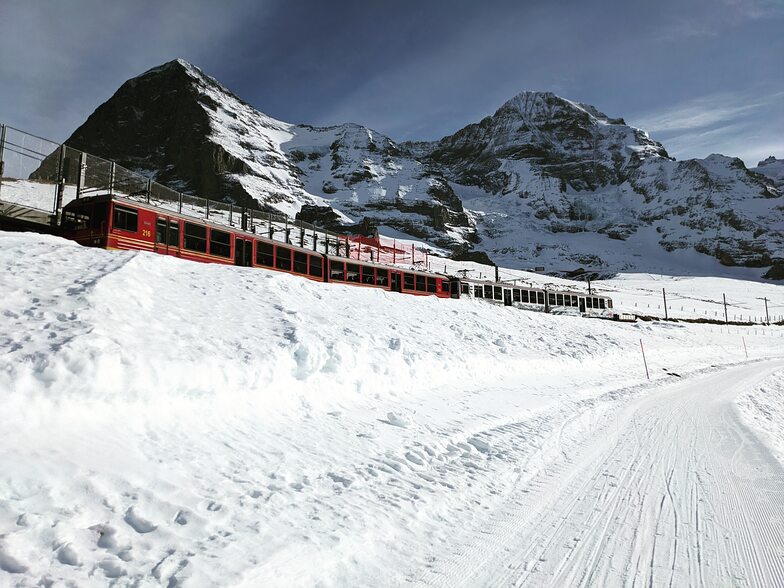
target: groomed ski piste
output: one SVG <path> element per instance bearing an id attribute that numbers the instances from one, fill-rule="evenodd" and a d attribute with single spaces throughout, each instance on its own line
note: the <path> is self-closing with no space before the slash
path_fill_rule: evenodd
<path id="1" fill-rule="evenodd" d="M 151 254 L 88 249 L 53 236 L 0 232 L 0 585 L 23 586 L 619 586 L 775 586 L 784 584 L 784 329 L 661 322 L 624 324 L 501 307 L 481 301 L 409 297 L 378 290 L 311 282 L 275 272 L 193 263 Z M 780 293 L 781 287 L 737 280 L 695 278 L 684 281 L 743 301 Z M 625 286 L 630 305 L 657 304 L 662 281 L 676 289 L 679 280 L 639 275 L 596 286 Z M 647 380 L 639 341 L 643 341 L 651 380 Z"/>

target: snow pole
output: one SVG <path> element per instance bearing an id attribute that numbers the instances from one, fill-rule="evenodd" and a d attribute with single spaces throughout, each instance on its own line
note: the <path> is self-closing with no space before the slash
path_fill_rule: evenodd
<path id="1" fill-rule="evenodd" d="M 649 372 L 646 358 L 642 339 L 640 339 L 640 344 L 643 360 L 646 373 L 646 377 L 649 381 L 650 379 Z"/>
<path id="2" fill-rule="evenodd" d="M 742 339 L 745 355 L 747 359 L 749 357 L 746 344 L 745 341 L 745 337 L 742 336 Z"/>

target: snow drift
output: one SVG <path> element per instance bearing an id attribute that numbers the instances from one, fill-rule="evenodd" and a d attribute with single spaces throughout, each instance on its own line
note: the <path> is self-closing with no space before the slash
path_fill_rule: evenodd
<path id="1" fill-rule="evenodd" d="M 348 286 L 319 284 L 267 271 L 197 264 L 143 253 L 90 250 L 54 237 L 0 233 L 0 394 L 4 409 L 0 414 L 0 582 L 28 586 L 71 581 L 80 586 L 127 585 L 394 585 L 412 579 L 459 530 L 481 524 L 486 513 L 560 454 L 560 439 L 591 427 L 594 413 L 610 414 L 626 399 L 655 390 L 655 386 L 727 363 L 746 361 L 739 339 L 744 332 L 752 360 L 781 353 L 781 333 L 775 329 L 744 331 L 727 327 L 644 323 L 628 325 L 498 307 L 476 301 L 417 298 Z M 645 342 L 654 388 L 646 386 L 639 339 Z"/>

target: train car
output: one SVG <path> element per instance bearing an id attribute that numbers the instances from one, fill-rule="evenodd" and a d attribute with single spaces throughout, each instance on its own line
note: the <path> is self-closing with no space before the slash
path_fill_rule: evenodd
<path id="1" fill-rule="evenodd" d="M 606 296 L 570 291 L 560 291 L 521 286 L 507 283 L 476 280 L 464 278 L 453 278 L 450 290 L 452 298 L 467 297 L 486 300 L 507 306 L 524 306 L 538 308 L 547 311 L 566 309 L 574 309 L 583 314 L 602 314 L 612 308 L 612 300 Z"/>
<path id="2" fill-rule="evenodd" d="M 450 298 L 449 279 L 441 275 L 374 263 L 356 261 L 342 256 L 323 253 L 311 249 L 275 240 L 258 234 L 184 215 L 150 205 L 140 203 L 113 195 L 103 195 L 74 200 L 63 208 L 61 235 L 84 245 L 112 249 L 138 250 L 173 256 L 194 261 L 260 268 L 294 274 L 311 280 L 377 288 L 412 295 L 431 295 L 442 298 Z"/>
<path id="3" fill-rule="evenodd" d="M 381 287 L 390 291 L 414 295 L 431 295 L 443 298 L 450 298 L 450 281 L 446 276 L 415 270 L 406 270 L 399 267 L 369 262 L 362 262 L 342 257 L 327 256 L 329 264 L 329 277 L 327 281 L 360 285 Z"/>

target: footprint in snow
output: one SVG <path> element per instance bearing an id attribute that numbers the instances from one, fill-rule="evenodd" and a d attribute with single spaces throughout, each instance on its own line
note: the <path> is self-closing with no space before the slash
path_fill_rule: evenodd
<path id="1" fill-rule="evenodd" d="M 76 567 L 81 565 L 81 563 L 76 552 L 70 544 L 65 544 L 57 550 L 56 558 L 63 564 Z"/>
<path id="2" fill-rule="evenodd" d="M 11 574 L 18 574 L 26 572 L 28 568 L 13 557 L 10 554 L 6 553 L 4 549 L 0 548 L 0 569 Z"/>
<path id="3" fill-rule="evenodd" d="M 157 526 L 153 524 L 136 513 L 133 507 L 129 507 L 124 516 L 124 521 L 138 533 L 143 534 L 149 533 L 157 529 Z"/>

